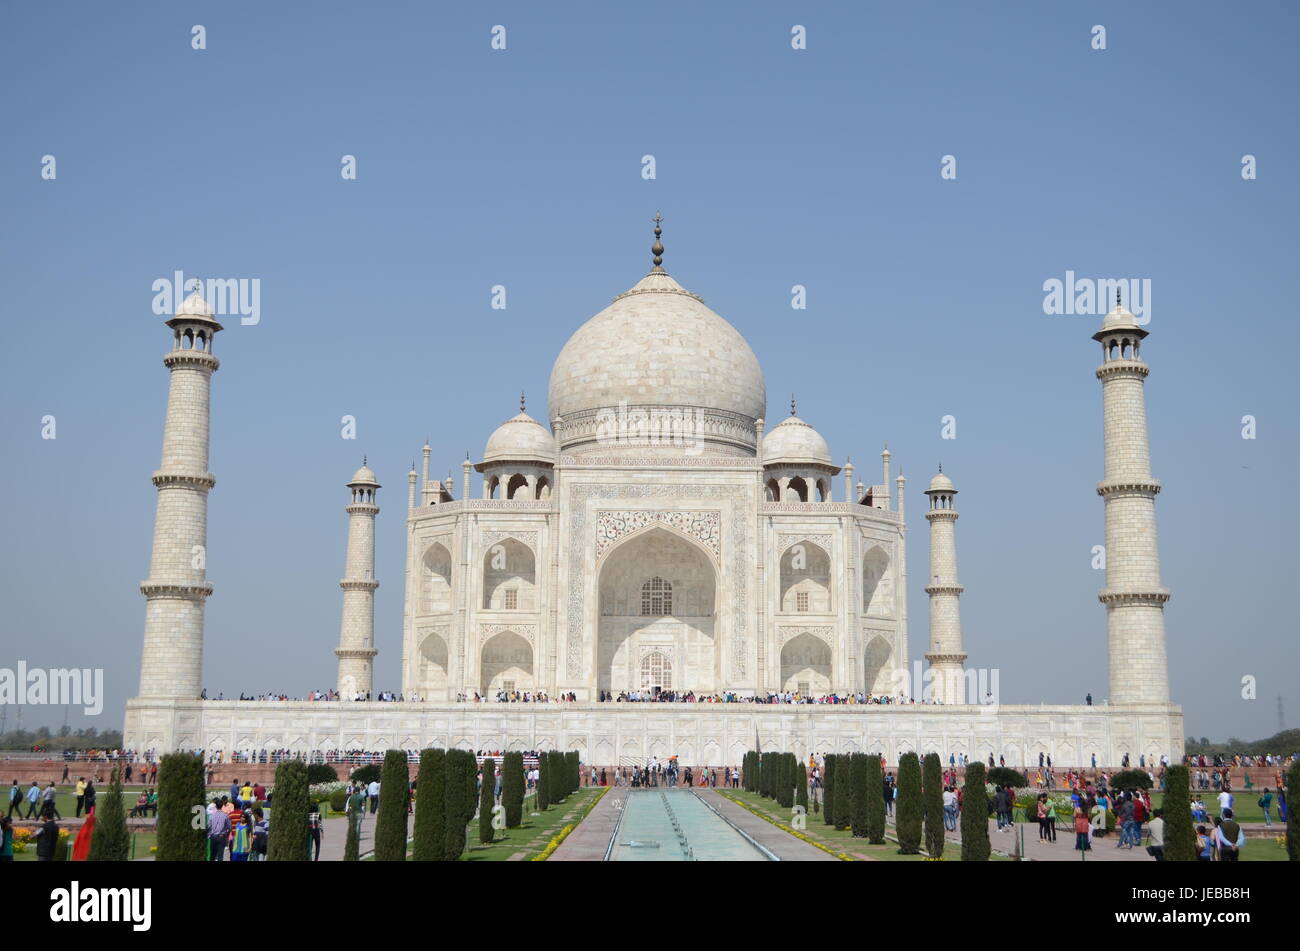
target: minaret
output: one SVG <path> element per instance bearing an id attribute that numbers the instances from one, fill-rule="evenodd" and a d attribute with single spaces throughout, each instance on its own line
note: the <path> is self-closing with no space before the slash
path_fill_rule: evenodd
<path id="1" fill-rule="evenodd" d="M 414 460 L 412 460 L 411 468 L 408 473 L 408 512 L 413 511 L 416 506 L 416 487 L 418 476 L 415 466 Z"/>
<path id="2" fill-rule="evenodd" d="M 883 509 L 887 511 L 892 508 L 891 492 L 890 465 L 891 455 L 886 443 L 881 454 L 882 460 L 882 473 L 884 492 L 885 495 L 884 500 Z"/>
<path id="3" fill-rule="evenodd" d="M 930 649 L 926 656 L 932 675 L 931 698 L 946 704 L 968 703 L 964 689 L 964 662 L 967 656 L 963 651 L 959 603 L 963 587 L 958 581 L 955 539 L 955 524 L 958 517 L 954 500 L 957 491 L 949 477 L 943 474 L 941 465 L 938 474 L 934 477 L 925 493 L 930 498 L 930 508 L 926 516 L 930 524 L 930 579 L 925 589 L 930 598 Z"/>
<path id="4" fill-rule="evenodd" d="M 339 583 L 344 593 L 339 646 L 335 652 L 339 659 L 338 678 L 338 691 L 342 699 L 351 700 L 357 693 L 368 694 L 373 690 L 373 659 L 377 652 L 373 644 L 374 622 L 374 592 L 380 584 L 374 579 L 375 535 L 375 518 L 379 511 L 375 498 L 380 485 L 363 458 L 363 465 L 353 476 L 349 483 L 352 501 L 346 508 L 349 518 L 345 576 Z"/>
<path id="5" fill-rule="evenodd" d="M 1116 306 L 1105 316 L 1101 329 L 1092 337 L 1103 345 L 1103 362 L 1095 374 L 1102 383 L 1104 430 L 1104 476 L 1097 488 L 1105 503 L 1107 584 L 1099 596 L 1108 611 L 1110 694 L 1111 703 L 1169 703 L 1169 694 L 1163 608 L 1170 595 L 1161 584 L 1154 501 L 1162 486 L 1151 474 L 1143 383 L 1150 370 L 1140 357 L 1140 343 L 1147 333 L 1117 299 Z"/>
<path id="6" fill-rule="evenodd" d="M 162 361 L 171 373 L 160 468 L 152 476 L 158 495 L 149 577 L 139 586 L 147 601 L 139 697 L 198 700 L 201 693 L 205 603 L 213 588 L 206 578 L 207 495 L 216 482 L 208 467 L 211 374 L 220 366 L 212 351 L 213 336 L 222 329 L 201 293 L 202 283 L 196 280 L 198 287 L 182 304 L 175 317 L 166 322 L 173 332 L 173 348 Z"/>

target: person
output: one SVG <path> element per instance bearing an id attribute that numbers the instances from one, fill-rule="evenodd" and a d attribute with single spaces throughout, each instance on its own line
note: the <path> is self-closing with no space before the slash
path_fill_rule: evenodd
<path id="1" fill-rule="evenodd" d="M 1233 806 L 1233 797 L 1226 787 L 1218 794 L 1218 799 L 1220 811 L 1220 818 L 1222 818 L 1226 812 L 1231 810 Z"/>
<path id="2" fill-rule="evenodd" d="M 35 818 L 39 810 L 39 804 L 41 796 L 41 792 L 37 781 L 33 781 L 28 789 L 26 793 L 26 800 L 28 804 L 28 811 L 25 818 L 30 819 Z"/>
<path id="3" fill-rule="evenodd" d="M 85 802 L 85 792 L 87 784 L 84 776 L 80 777 L 76 785 L 76 800 L 75 817 L 80 818 L 83 813 Z"/>
<path id="4" fill-rule="evenodd" d="M 11 818 L 16 810 L 19 814 L 21 819 L 21 804 L 23 800 L 23 795 L 19 785 L 19 781 L 15 777 L 9 795 L 9 809 L 6 817 Z"/>
<path id="5" fill-rule="evenodd" d="M 1164 830 L 1163 809 L 1155 809 L 1151 820 L 1148 825 L 1149 835 L 1149 844 L 1146 850 L 1156 861 L 1164 861 Z"/>
<path id="6" fill-rule="evenodd" d="M 1075 849 L 1081 851 L 1088 851 L 1091 847 L 1089 840 L 1089 835 L 1090 825 L 1088 819 L 1084 814 L 1082 808 L 1076 807 L 1074 811 L 1074 828 L 1076 836 L 1076 844 Z"/>
<path id="7" fill-rule="evenodd" d="M 381 785 L 378 780 L 372 780 L 368 785 L 367 789 L 369 800 L 369 810 L 372 814 L 376 813 L 378 808 Z"/>
<path id="8" fill-rule="evenodd" d="M 323 823 L 319 808 L 319 803 L 312 799 L 309 807 L 308 820 L 309 837 L 314 847 L 313 861 L 319 861 L 323 834 Z"/>
<path id="9" fill-rule="evenodd" d="M 53 861 L 59 842 L 59 827 L 52 814 L 45 816 L 42 824 L 36 835 L 36 852 L 38 861 Z"/>
<path id="10" fill-rule="evenodd" d="M 136 801 L 130 813 L 130 818 L 143 818 L 147 816 L 148 802 L 148 796 L 146 792 L 142 790 Z"/>
<path id="11" fill-rule="evenodd" d="M 85 795 L 85 805 L 86 813 L 89 814 L 95 807 L 97 796 L 93 778 L 87 784 Z"/>
<path id="12" fill-rule="evenodd" d="M 1196 839 L 1197 861 L 1204 862 L 1208 862 L 1212 861 L 1213 853 L 1213 843 L 1205 825 L 1201 824 L 1196 827 Z"/>
<path id="13" fill-rule="evenodd" d="M 1285 788 L 1279 784 L 1277 795 L 1277 801 L 1279 817 L 1279 821 L 1285 824 L 1288 820 L 1288 806 Z"/>
<path id="14" fill-rule="evenodd" d="M 955 831 L 957 827 L 957 796 L 954 789 L 951 785 L 945 788 L 943 795 L 943 802 L 944 822 L 945 828 L 949 831 Z"/>
<path id="15" fill-rule="evenodd" d="M 1265 824 L 1268 828 L 1272 826 L 1271 811 L 1273 800 L 1269 787 L 1265 787 L 1261 796 L 1258 801 L 1263 813 Z"/>
<path id="16" fill-rule="evenodd" d="M 57 791 L 54 781 L 50 781 L 43 794 L 42 814 L 58 819 L 62 818 L 57 809 L 56 801 Z"/>
<path id="17" fill-rule="evenodd" d="M 1246 839 L 1245 832 L 1234 818 L 1231 808 L 1225 810 L 1222 821 L 1216 824 L 1215 835 L 1215 843 L 1220 861 L 1238 861 L 1240 849 L 1245 845 Z"/>
<path id="18" fill-rule="evenodd" d="M 250 861 L 265 861 L 269 839 L 269 823 L 265 818 L 261 806 L 255 806 L 252 811 L 253 818 L 252 835 L 250 854 Z"/>
<path id="19" fill-rule="evenodd" d="M 251 842 L 250 829 L 247 812 L 240 812 L 236 822 L 230 844 L 230 861 L 235 862 L 243 862 L 248 860 Z"/>
<path id="20" fill-rule="evenodd" d="M 246 781 L 240 788 L 241 809 L 250 808 L 254 801 L 254 790 L 251 781 Z"/>
<path id="21" fill-rule="evenodd" d="M 208 813 L 208 830 L 209 860 L 214 861 L 223 861 L 225 851 L 229 837 L 231 828 L 229 815 L 220 808 L 213 808 Z"/>
<path id="22" fill-rule="evenodd" d="M 0 861 L 14 861 L 13 844 L 13 831 L 12 820 L 9 815 L 0 818 Z"/>

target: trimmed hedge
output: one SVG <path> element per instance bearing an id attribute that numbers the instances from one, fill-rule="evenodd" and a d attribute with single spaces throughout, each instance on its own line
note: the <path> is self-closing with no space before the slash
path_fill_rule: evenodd
<path id="1" fill-rule="evenodd" d="M 824 764 L 823 791 L 823 819 L 826 825 L 834 826 L 834 809 L 835 777 L 837 769 L 838 759 L 837 754 L 826 754 Z"/>
<path id="2" fill-rule="evenodd" d="M 445 783 L 446 751 L 439 749 L 424 749 L 421 754 L 416 790 L 416 808 L 413 834 L 412 861 L 441 861 L 445 858 L 446 842 Z"/>
<path id="3" fill-rule="evenodd" d="M 1164 852 L 1165 861 L 1197 862 L 1196 835 L 1190 807 L 1190 770 L 1184 765 L 1170 765 L 1166 773 L 1166 789 L 1162 804 L 1162 815 L 1165 823 Z"/>
<path id="4" fill-rule="evenodd" d="M 159 762 L 158 784 L 158 817 L 156 825 L 156 860 L 161 861 L 204 861 L 207 857 L 207 834 L 205 772 L 201 756 L 185 753 L 171 753 L 163 756 Z"/>
<path id="5" fill-rule="evenodd" d="M 1109 788 L 1122 791 L 1133 791 L 1139 789 L 1152 789 L 1152 781 L 1150 776 L 1146 771 L 1129 769 L 1116 774 L 1110 779 Z"/>
<path id="6" fill-rule="evenodd" d="M 495 778 L 496 764 L 494 759 L 489 757 L 483 763 L 480 776 L 479 821 L 479 841 L 484 844 L 490 844 L 493 840 L 495 831 L 492 824 L 494 818 L 493 811 L 495 804 Z"/>
<path id="7" fill-rule="evenodd" d="M 871 791 L 868 785 L 868 754 L 856 753 L 850 755 L 850 767 L 849 771 L 851 788 L 850 796 L 851 806 L 851 829 L 854 837 L 863 838 L 867 837 L 869 800 Z"/>
<path id="8" fill-rule="evenodd" d="M 872 753 L 868 753 L 865 760 L 864 781 L 864 791 L 866 807 L 866 835 L 869 843 L 878 845 L 885 843 L 886 813 L 884 794 L 884 773 L 879 755 Z"/>
<path id="9" fill-rule="evenodd" d="M 374 861 L 405 861 L 406 849 L 407 811 L 409 796 L 408 760 L 405 752 L 400 750 L 388 750 L 385 755 L 380 784 L 380 798 L 374 836 Z"/>
<path id="10" fill-rule="evenodd" d="M 1289 861 L 1300 861 L 1300 807 L 1300 761 L 1293 764 L 1286 776 L 1286 790 L 1288 810 L 1287 835 L 1286 845 Z"/>
<path id="11" fill-rule="evenodd" d="M 267 860 L 272 861 L 308 861 L 311 843 L 308 832 L 309 794 L 306 765 L 299 759 L 283 760 L 277 767 L 274 782 Z"/>
<path id="12" fill-rule="evenodd" d="M 363 783 L 368 784 L 373 781 L 380 781 L 382 784 L 382 766 L 379 764 L 369 764 L 358 768 L 350 774 L 350 779 L 355 783 Z"/>
<path id="13" fill-rule="evenodd" d="M 937 753 L 928 753 L 924 758 L 922 766 L 922 795 L 923 803 L 925 848 L 931 859 L 942 859 L 945 844 L 945 832 L 943 810 L 943 798 L 942 767 Z"/>
<path id="14" fill-rule="evenodd" d="M 913 751 L 900 756 L 898 780 L 899 787 L 895 821 L 900 854 L 919 854 L 922 834 L 923 809 L 921 799 L 921 772 L 919 759 Z"/>
<path id="15" fill-rule="evenodd" d="M 506 828 L 515 828 L 521 826 L 523 811 L 523 803 L 526 790 L 526 779 L 522 752 L 508 752 L 503 756 L 502 803 L 505 809 Z"/>
<path id="16" fill-rule="evenodd" d="M 989 811 L 984 764 L 976 761 L 967 764 L 963 789 L 960 826 L 962 851 L 961 861 L 988 861 L 992 852 L 988 836 L 988 815 Z"/>
<path id="17" fill-rule="evenodd" d="M 309 785 L 313 785 L 338 781 L 339 778 L 337 772 L 333 766 L 329 764 L 319 763 L 308 764 L 307 773 Z"/>
<path id="18" fill-rule="evenodd" d="M 130 836 L 126 823 L 126 815 L 119 768 L 113 768 L 108 793 L 97 800 L 88 861 L 128 861 L 130 849 Z"/>
<path id="19" fill-rule="evenodd" d="M 445 814 L 445 830 L 443 860 L 448 861 L 458 861 L 466 848 L 466 829 L 469 819 L 467 813 L 473 810 L 472 799 L 468 794 L 467 779 L 472 784 L 474 777 L 475 757 L 467 751 L 453 749 L 447 751 L 445 759 L 445 788 L 444 792 Z"/>

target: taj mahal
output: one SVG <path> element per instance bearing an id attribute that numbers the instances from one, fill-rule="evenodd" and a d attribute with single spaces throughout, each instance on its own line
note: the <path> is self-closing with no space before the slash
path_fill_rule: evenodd
<path id="1" fill-rule="evenodd" d="M 204 603 L 214 591 L 201 558 L 208 536 L 210 382 L 219 365 L 213 341 L 222 329 L 199 286 L 170 320 L 169 388 L 157 498 L 138 695 L 127 703 L 123 743 L 134 751 L 192 749 L 229 752 L 449 748 L 519 750 L 576 749 L 590 765 L 620 765 L 677 755 L 683 765 L 736 765 L 754 747 L 809 753 L 881 752 L 891 764 L 904 752 L 1004 757 L 1007 765 L 1029 765 L 1045 754 L 1059 766 L 1183 755 L 1183 712 L 1170 701 L 1155 509 L 1160 484 L 1150 472 L 1145 403 L 1144 329 L 1119 301 L 1089 333 L 1099 350 L 1104 454 L 1098 486 L 1106 525 L 1106 586 L 1100 593 L 1109 644 L 1109 696 L 1099 705 L 1006 705 L 977 687 L 967 646 L 983 669 L 998 665 L 963 640 L 957 553 L 958 491 L 949 473 L 937 472 L 924 490 L 925 571 L 929 636 L 923 659 L 909 656 L 907 483 L 885 448 L 873 473 L 842 463 L 793 400 L 772 426 L 763 371 L 742 333 L 664 270 L 660 220 L 656 217 L 651 271 L 573 332 L 552 366 L 545 414 L 530 415 L 526 402 L 488 436 L 479 461 L 464 460 L 459 481 L 430 479 L 432 448 L 407 474 L 401 701 L 374 701 L 373 658 L 398 647 L 398 631 L 374 631 L 375 531 L 381 484 L 366 464 L 345 484 L 346 542 L 336 701 L 203 700 Z M 854 702 L 752 702 L 775 695 Z"/>

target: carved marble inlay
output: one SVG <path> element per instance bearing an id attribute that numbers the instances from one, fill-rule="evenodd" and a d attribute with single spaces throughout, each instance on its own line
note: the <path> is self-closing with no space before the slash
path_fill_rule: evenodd
<path id="1" fill-rule="evenodd" d="M 782 554 L 793 545 L 802 542 L 810 542 L 819 546 L 829 555 L 832 550 L 832 534 L 815 534 L 781 533 L 779 539 L 778 554 Z"/>
<path id="2" fill-rule="evenodd" d="M 597 513 L 596 526 L 596 546 L 595 553 L 598 561 L 622 537 L 653 524 L 663 524 L 701 542 L 711 553 L 716 561 L 720 556 L 720 513 L 716 511 L 602 511 Z"/>
<path id="3" fill-rule="evenodd" d="M 493 636 L 504 631 L 511 631 L 526 639 L 530 645 L 535 645 L 536 637 L 536 624 L 528 624 L 484 623 L 479 625 L 479 644 L 483 644 Z"/>
<path id="4" fill-rule="evenodd" d="M 817 626 L 778 626 L 778 646 L 782 646 L 790 640 L 804 634 L 810 634 L 824 641 L 828 646 L 832 646 L 834 628 L 830 625 L 821 625 Z"/>
<path id="5" fill-rule="evenodd" d="M 534 531 L 484 531 L 481 535 L 482 547 L 487 548 L 506 538 L 514 539 L 529 547 L 536 554 L 538 539 L 538 532 Z"/>

